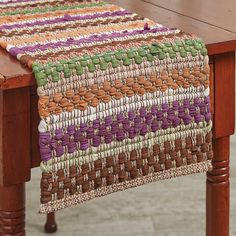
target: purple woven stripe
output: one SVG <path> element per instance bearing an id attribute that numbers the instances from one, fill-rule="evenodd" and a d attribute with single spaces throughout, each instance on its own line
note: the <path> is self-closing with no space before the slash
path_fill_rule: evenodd
<path id="1" fill-rule="evenodd" d="M 170 128 L 175 128 L 182 124 L 187 125 L 194 122 L 198 124 L 199 122 L 204 121 L 208 122 L 211 120 L 210 105 L 210 100 L 209 96 L 203 99 L 197 98 L 190 102 L 187 98 L 180 103 L 176 101 L 174 101 L 171 106 L 167 104 L 162 104 L 161 108 L 154 106 L 148 109 L 143 107 L 136 111 L 131 110 L 127 113 L 120 113 L 114 116 L 108 116 L 101 120 L 97 119 L 90 122 L 92 124 L 82 123 L 77 127 L 74 125 L 67 126 L 67 132 L 63 131 L 63 129 L 57 129 L 54 136 L 52 138 L 50 132 L 46 132 L 40 133 L 39 143 L 41 156 L 43 161 L 51 160 L 53 153 L 58 157 L 62 156 L 65 152 L 65 148 L 70 154 L 78 150 L 86 150 L 90 147 L 99 147 L 101 143 L 109 144 L 113 141 L 122 141 L 126 139 L 132 139 L 140 135 L 143 136 L 151 132 L 155 132 L 158 130 Z"/>
<path id="2" fill-rule="evenodd" d="M 146 29 L 146 28 L 142 30 L 126 31 L 107 34 L 95 35 L 91 36 L 87 38 L 83 38 L 78 40 L 71 38 L 65 41 L 60 41 L 55 43 L 39 44 L 32 46 L 18 47 L 14 47 L 9 50 L 9 53 L 13 56 L 15 56 L 19 54 L 27 54 L 27 52 L 31 52 L 40 51 L 38 50 L 44 51 L 50 48 L 54 49 L 59 47 L 76 45 L 78 46 L 84 43 L 98 42 L 116 38 L 122 38 L 128 36 L 138 35 L 140 34 L 141 35 L 149 33 L 165 32 L 169 30 L 172 31 L 177 30 L 174 28 L 159 27 L 151 29 Z"/>
<path id="3" fill-rule="evenodd" d="M 38 20 L 34 22 L 30 22 L 21 24 L 4 25 L 0 26 L 0 30 L 8 29 L 21 28 L 35 26 L 49 25 L 53 24 L 60 23 L 67 21 L 68 21 L 87 20 L 92 19 L 109 17 L 114 16 L 122 16 L 129 15 L 133 14 L 126 10 L 118 10 L 120 11 L 111 12 L 99 13 L 87 15 L 79 16 L 71 16 L 67 14 L 66 13 L 63 17 L 59 17 L 49 20 Z"/>

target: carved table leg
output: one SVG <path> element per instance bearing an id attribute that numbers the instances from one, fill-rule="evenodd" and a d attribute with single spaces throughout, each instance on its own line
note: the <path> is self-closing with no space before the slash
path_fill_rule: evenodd
<path id="1" fill-rule="evenodd" d="M 7 187 L 0 186 L 0 236 L 12 236 L 10 235 L 19 236 L 25 236 L 25 184 L 17 184 L 19 185 L 14 185 Z"/>
<path id="2" fill-rule="evenodd" d="M 55 213 L 50 213 L 46 215 L 48 216 L 47 217 L 45 227 L 45 232 L 48 233 L 53 233 L 57 231 L 57 225 L 55 219 Z"/>
<path id="3" fill-rule="evenodd" d="M 230 191 L 229 182 L 229 163 L 230 141 L 229 137 L 224 137 L 213 140 L 213 145 L 214 152 L 213 165 L 213 170 L 207 173 L 207 197 L 206 208 L 207 212 L 206 216 L 207 220 L 207 224 L 206 228 L 207 236 L 229 236 L 229 189 Z"/>

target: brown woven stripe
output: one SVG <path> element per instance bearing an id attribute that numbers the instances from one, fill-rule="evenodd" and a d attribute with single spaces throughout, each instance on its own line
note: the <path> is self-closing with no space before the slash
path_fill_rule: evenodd
<path id="1" fill-rule="evenodd" d="M 173 178 L 175 177 L 210 171 L 212 168 L 211 160 L 185 166 L 182 166 L 178 168 L 167 170 L 146 175 L 146 176 L 128 181 L 123 182 L 100 188 L 89 192 L 71 195 L 66 193 L 65 198 L 58 200 L 52 201 L 45 204 L 41 204 L 40 208 L 39 213 L 48 213 L 63 209 L 92 199 L 97 197 L 101 197 L 115 192 L 122 191 L 156 181 Z"/>
<path id="2" fill-rule="evenodd" d="M 111 156 L 78 166 L 71 166 L 66 170 L 62 169 L 57 171 L 55 175 L 50 173 L 43 173 L 41 183 L 41 203 L 45 204 L 51 201 L 56 197 L 57 200 L 64 199 L 66 191 L 71 195 L 78 193 L 85 193 L 104 187 L 136 179 L 150 174 L 164 171 L 198 163 L 211 160 L 213 156 L 211 138 L 212 140 L 212 133 L 210 132 L 205 136 L 201 134 L 197 134 L 194 141 L 192 137 L 188 137 L 185 139 L 177 139 L 173 141 L 165 141 L 162 145 L 156 144 L 150 149 L 146 147 L 140 150 L 136 150 L 126 153 L 125 152 L 121 153 L 117 156 Z"/>

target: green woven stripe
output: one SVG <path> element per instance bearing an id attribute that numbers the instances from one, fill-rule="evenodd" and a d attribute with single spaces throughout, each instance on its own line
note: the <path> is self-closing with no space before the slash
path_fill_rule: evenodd
<path id="1" fill-rule="evenodd" d="M 112 51 L 101 54 L 93 55 L 95 56 L 84 55 L 84 57 L 75 57 L 69 60 L 60 60 L 60 62 L 54 63 L 50 62 L 44 65 L 36 62 L 33 65 L 33 69 L 38 86 L 42 86 L 47 84 L 49 82 L 48 77 L 50 76 L 52 82 L 58 82 L 61 78 L 62 72 L 65 78 L 69 78 L 72 74 L 83 75 L 87 71 L 92 73 L 99 69 L 104 71 L 108 68 L 109 64 L 114 68 L 121 66 L 129 66 L 134 63 L 136 64 L 140 64 L 144 62 L 144 60 L 151 62 L 158 59 L 163 60 L 167 58 L 174 59 L 179 55 L 183 58 L 187 57 L 188 53 L 193 57 L 197 57 L 200 53 L 203 56 L 207 55 L 207 50 L 203 42 L 199 39 L 195 40 L 189 40 L 189 39 L 184 42 L 180 41 L 176 41 L 173 43 L 156 43 L 149 45 L 144 45 L 140 47 L 136 48 L 129 48 L 128 50 L 122 49 L 123 50 Z"/>
<path id="2" fill-rule="evenodd" d="M 36 8 L 32 10 L 18 10 L 10 12 L 0 13 L 0 16 L 14 15 L 21 14 L 32 14 L 39 13 L 54 12 L 60 10 L 70 10 L 91 7 L 101 6 L 108 5 L 108 3 L 103 2 L 100 2 L 96 3 L 82 4 L 67 6 L 63 6 L 49 7 L 43 8 L 45 9 L 40 8 Z"/>

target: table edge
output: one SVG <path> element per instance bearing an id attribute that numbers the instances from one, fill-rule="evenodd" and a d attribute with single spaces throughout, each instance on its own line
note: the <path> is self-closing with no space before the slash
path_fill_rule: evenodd
<path id="1" fill-rule="evenodd" d="M 36 85 L 36 82 L 34 76 L 32 72 L 27 73 L 8 77 L 1 74 L 0 75 L 0 90 L 6 90 L 20 88 L 25 87 L 32 86 Z M 206 45 L 208 50 L 208 54 L 210 57 L 219 54 L 227 53 L 232 52 L 236 50 L 236 39 L 234 40 L 210 44 Z"/>

